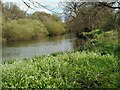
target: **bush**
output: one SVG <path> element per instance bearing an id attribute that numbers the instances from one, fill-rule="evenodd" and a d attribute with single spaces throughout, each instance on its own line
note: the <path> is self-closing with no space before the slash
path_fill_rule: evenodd
<path id="1" fill-rule="evenodd" d="M 7 22 L 3 19 L 4 20 L 3 23 L 3 38 L 7 40 L 8 41 L 22 41 L 32 39 L 38 39 L 43 36 L 53 35 L 57 35 L 64 34 L 66 32 L 64 27 L 65 25 L 59 21 L 54 21 L 51 19 L 49 19 L 49 20 L 45 22 L 41 22 L 37 20 L 27 19 L 11 20 L 7 21 Z"/>
<path id="2" fill-rule="evenodd" d="M 47 30 L 49 33 L 49 35 L 58 35 L 62 34 L 66 32 L 64 26 L 63 27 L 62 23 L 56 21 L 48 20 L 49 21 L 45 22 L 45 27 L 46 25 Z"/>
<path id="3" fill-rule="evenodd" d="M 46 31 L 46 29 L 42 23 L 37 21 L 38 20 L 30 20 L 26 19 L 23 19 L 19 20 L 11 20 L 10 22 L 4 23 L 3 24 L 3 37 L 7 39 L 7 41 L 16 41 L 27 40 L 31 39 L 40 38 L 41 36 L 45 36 L 49 33 Z"/>
<path id="4" fill-rule="evenodd" d="M 101 29 L 104 31 L 108 31 L 116 29 L 115 28 L 115 21 L 111 20 L 107 21 L 103 26 L 102 24 Z"/>

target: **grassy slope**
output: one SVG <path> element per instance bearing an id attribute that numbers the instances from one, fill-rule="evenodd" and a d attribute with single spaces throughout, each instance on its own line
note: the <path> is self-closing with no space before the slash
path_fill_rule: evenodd
<path id="1" fill-rule="evenodd" d="M 30 87 L 35 88 L 41 87 L 39 88 L 49 88 L 53 87 L 56 88 L 61 87 L 65 88 L 77 87 L 117 87 L 118 81 L 118 69 L 117 58 L 116 58 L 112 55 L 107 54 L 102 56 L 100 53 L 88 52 L 77 52 L 73 53 L 69 53 L 59 54 L 56 56 L 51 56 L 53 55 L 43 57 L 35 58 L 29 60 L 15 61 L 15 62 L 11 64 L 7 64 L 3 65 L 3 75 L 2 79 L 3 83 L 3 87 L 15 87 L 19 88 L 23 87 L 26 88 Z"/>
<path id="2" fill-rule="evenodd" d="M 118 63 L 118 58 L 115 54 L 114 56 L 114 50 L 116 49 L 117 45 L 117 37 L 115 37 L 116 33 L 115 35 L 116 32 L 112 31 L 104 33 L 103 33 L 96 38 L 98 39 L 95 39 L 96 43 L 96 45 L 103 45 L 99 48 L 97 48 L 97 51 L 93 50 L 87 51 L 81 51 L 83 52 L 78 51 L 66 53 L 55 54 L 47 56 L 44 56 L 26 60 L 16 61 L 15 61 L 11 63 L 7 62 L 2 66 L 3 70 L 3 75 L 2 80 L 3 84 L 3 88 L 11 87 L 14 88 L 40 88 L 69 88 L 88 87 L 99 87 L 109 88 L 118 87 L 119 82 L 118 73 L 119 75 L 118 68 L 119 70 Z M 103 54 L 103 51 L 107 52 Z M 110 40 L 108 39 L 111 38 Z M 104 39 L 103 37 L 104 35 Z"/>

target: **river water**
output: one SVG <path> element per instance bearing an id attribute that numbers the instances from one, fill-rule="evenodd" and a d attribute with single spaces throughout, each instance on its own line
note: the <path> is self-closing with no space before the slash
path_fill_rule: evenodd
<path id="1" fill-rule="evenodd" d="M 71 34 L 67 34 L 65 35 L 53 37 L 46 37 L 42 38 L 39 40 L 34 40 L 23 42 L 14 42 L 4 43 L 2 46 L 2 59 L 4 60 L 17 59 L 26 58 L 30 58 L 43 55 L 46 55 L 57 52 L 61 52 L 72 51 L 78 48 L 82 45 L 83 45 L 84 41 L 79 39 L 74 36 L 76 35 Z"/>

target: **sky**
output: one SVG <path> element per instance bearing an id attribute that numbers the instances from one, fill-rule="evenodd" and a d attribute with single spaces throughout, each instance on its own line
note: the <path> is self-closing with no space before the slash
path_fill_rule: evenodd
<path id="1" fill-rule="evenodd" d="M 57 4 L 61 1 L 59 0 L 32 0 L 30 1 L 35 1 L 40 2 L 40 3 L 53 11 L 60 13 L 64 12 L 63 11 L 62 5 L 61 7 L 60 4 Z M 12 2 L 16 4 L 16 5 L 20 7 L 20 9 L 26 11 L 27 10 L 27 6 L 22 2 L 22 0 L 2 0 L 3 4 L 5 2 Z M 52 14 L 52 12 L 42 7 L 38 6 L 36 6 L 38 7 L 33 9 L 35 10 L 31 9 L 30 9 L 26 12 L 28 13 L 32 13 L 36 11 L 44 11 L 44 12 Z M 28 2 L 30 0 L 24 0 L 24 1 Z"/>
<path id="2" fill-rule="evenodd" d="M 31 1 L 35 1 L 43 3 L 41 4 L 47 6 L 47 8 L 51 9 L 56 12 L 60 12 L 59 13 L 63 12 L 62 4 L 61 7 L 59 3 L 59 5 L 57 4 L 61 1 L 63 2 L 68 1 L 66 2 L 70 1 L 68 2 L 72 1 L 73 0 L 30 0 Z M 21 7 L 20 8 L 20 9 L 25 10 L 27 10 L 27 6 L 21 1 L 23 0 L 1 0 L 4 2 L 13 2 L 17 4 L 17 6 Z M 36 11 L 43 11 L 49 13 L 53 13 L 48 10 L 44 8 L 40 7 L 37 7 L 39 8 L 35 8 L 34 10 L 29 9 L 28 12 L 28 13 L 32 13 Z M 92 1 L 93 2 L 98 0 L 74 0 L 73 1 L 76 1 L 86 2 L 90 1 L 91 2 Z M 106 1 L 114 1 L 116 0 L 99 0 L 99 1 L 104 2 L 103 1 L 105 2 Z M 24 1 L 28 2 L 29 0 L 24 0 Z"/>

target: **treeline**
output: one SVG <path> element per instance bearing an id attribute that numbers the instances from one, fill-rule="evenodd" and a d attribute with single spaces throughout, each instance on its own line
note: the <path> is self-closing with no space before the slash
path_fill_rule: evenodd
<path id="1" fill-rule="evenodd" d="M 43 12 L 35 12 L 32 14 L 28 14 L 24 11 L 21 10 L 16 4 L 12 3 L 2 3 L 1 1 L 2 11 L 2 24 L 3 40 L 6 41 L 23 41 L 33 39 L 39 39 L 44 36 L 51 36 L 60 35 L 65 33 L 68 31 L 65 29 L 65 25 L 62 21 L 57 15 L 53 14 L 53 15 Z"/>
<path id="2" fill-rule="evenodd" d="M 53 15 L 45 13 L 46 12 L 35 12 L 32 14 L 28 14 L 24 11 L 20 10 L 20 8 L 16 5 L 13 3 L 4 3 L 0 2 L 2 7 L 3 21 L 3 39 L 6 41 L 20 41 L 32 39 L 38 39 L 44 36 L 49 36 L 60 35 L 65 33 L 69 30 L 80 35 L 81 35 L 82 32 L 89 32 L 98 29 L 101 31 L 120 30 L 120 10 L 118 9 L 119 10 L 114 9 L 104 6 L 97 5 L 97 3 L 93 3 L 85 2 L 87 3 L 73 2 L 67 3 L 63 6 L 65 6 L 64 11 L 66 15 L 65 18 L 65 23 L 63 23 L 61 19 L 56 15 L 53 14 Z M 66 29 L 67 28 L 69 29 Z"/>
<path id="3" fill-rule="evenodd" d="M 115 30 L 120 29 L 120 10 L 118 9 L 110 8 L 106 6 L 102 5 L 99 5 L 99 2 L 69 2 L 71 3 L 67 3 L 63 6 L 65 6 L 66 19 L 65 20 L 68 27 L 73 32 L 79 33 L 84 32 L 89 32 L 93 30 L 100 29 L 98 30 L 104 31 Z"/>

